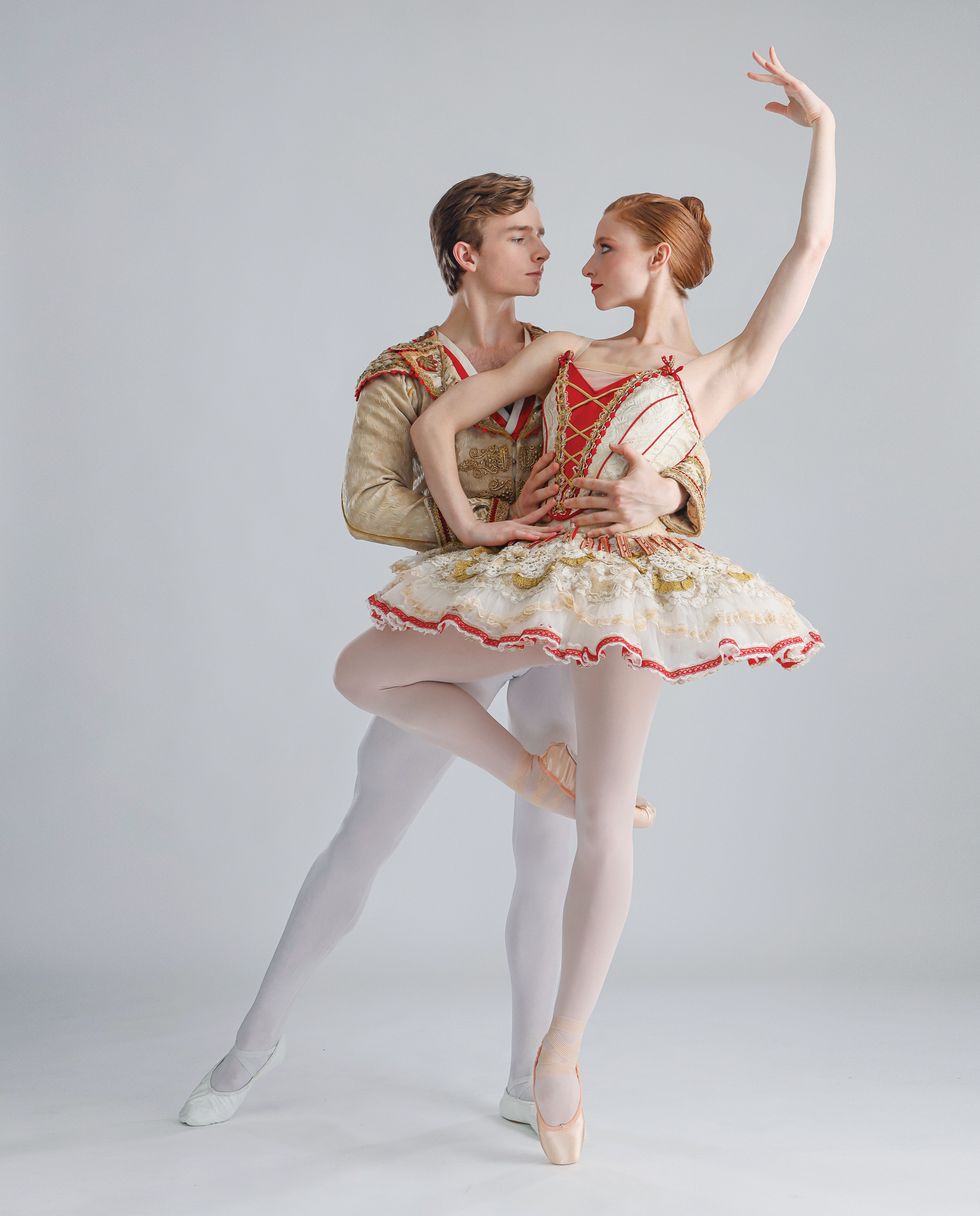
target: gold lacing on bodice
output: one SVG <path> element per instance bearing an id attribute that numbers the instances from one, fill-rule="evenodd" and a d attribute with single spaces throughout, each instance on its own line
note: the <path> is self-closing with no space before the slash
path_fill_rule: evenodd
<path id="1" fill-rule="evenodd" d="M 592 389 L 581 375 L 575 388 L 584 398 L 573 406 L 568 401 L 568 385 L 569 369 L 575 360 L 570 349 L 561 356 L 557 375 L 551 390 L 554 397 L 557 426 L 554 438 L 555 457 L 559 467 L 555 479 L 558 491 L 548 517 L 557 520 L 572 519 L 580 510 L 567 510 L 562 507 L 566 498 L 575 496 L 575 488 L 571 484 L 572 479 L 586 475 L 602 441 L 622 403 L 642 384 L 651 379 L 666 376 L 675 377 L 684 365 L 674 368 L 672 355 L 662 355 L 663 368 L 649 369 L 626 375 L 603 389 Z M 577 417 L 585 413 L 585 425 L 579 425 Z M 573 442 L 578 439 L 583 440 L 580 448 Z"/>

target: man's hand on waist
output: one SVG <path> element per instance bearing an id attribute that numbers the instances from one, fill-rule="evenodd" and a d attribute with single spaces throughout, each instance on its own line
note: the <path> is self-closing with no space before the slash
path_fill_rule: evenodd
<path id="1" fill-rule="evenodd" d="M 564 507 L 583 510 L 581 514 L 574 517 L 574 523 L 588 535 L 607 535 L 635 529 L 678 511 L 687 498 L 687 492 L 675 479 L 662 477 L 640 453 L 626 444 L 614 443 L 609 447 L 628 462 L 629 468 L 624 476 L 618 479 L 572 478 L 570 484 L 581 492 L 565 499 Z"/>

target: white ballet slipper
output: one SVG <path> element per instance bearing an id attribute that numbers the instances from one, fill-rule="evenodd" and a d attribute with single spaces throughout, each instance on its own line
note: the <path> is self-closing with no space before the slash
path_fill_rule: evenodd
<path id="1" fill-rule="evenodd" d="M 536 1128 L 536 1108 L 533 1100 L 523 1100 L 513 1095 L 506 1088 L 499 1102 L 499 1113 L 503 1118 L 516 1123 L 524 1123 Z"/>
<path id="2" fill-rule="evenodd" d="M 227 1121 L 237 1112 L 257 1079 L 273 1069 L 285 1058 L 285 1038 L 281 1037 L 267 1060 L 243 1087 L 232 1091 L 216 1091 L 210 1083 L 216 1064 L 205 1076 L 186 1100 L 178 1115 L 179 1121 L 190 1126 L 203 1126 Z M 254 1053 L 242 1053 L 234 1046 L 229 1054 L 236 1058 L 250 1072 L 247 1056 Z"/>

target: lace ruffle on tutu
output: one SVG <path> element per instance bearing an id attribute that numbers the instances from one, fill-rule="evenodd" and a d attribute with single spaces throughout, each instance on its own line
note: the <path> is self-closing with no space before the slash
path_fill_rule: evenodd
<path id="1" fill-rule="evenodd" d="M 739 660 L 755 667 L 773 660 L 784 669 L 799 667 L 824 645 L 814 626 L 795 610 L 794 602 L 759 576 L 691 541 L 647 554 L 638 537 L 635 556 L 599 548 L 583 550 L 581 540 L 560 537 L 546 542 L 515 542 L 498 549 L 451 550 L 420 554 L 392 564 L 393 580 L 367 600 L 376 627 L 436 633 L 451 627 L 489 648 L 519 648 L 538 642 L 555 660 L 583 666 L 599 662 L 605 652 L 620 653 L 634 667 L 655 669 L 667 680 L 680 684 Z"/>

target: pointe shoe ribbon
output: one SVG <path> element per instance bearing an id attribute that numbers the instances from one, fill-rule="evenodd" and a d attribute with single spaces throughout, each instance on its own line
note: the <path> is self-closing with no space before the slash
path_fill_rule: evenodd
<path id="1" fill-rule="evenodd" d="M 232 1091 L 214 1090 L 210 1083 L 214 1068 L 208 1072 L 186 1100 L 178 1115 L 179 1121 L 191 1126 L 203 1126 L 227 1121 L 236 1113 L 257 1079 L 273 1069 L 285 1058 L 285 1038 L 281 1037 L 265 1062 L 244 1086 Z M 247 1070 L 251 1072 L 248 1057 L 257 1053 L 244 1053 L 233 1047 L 230 1054 L 235 1055 Z"/>
<path id="2" fill-rule="evenodd" d="M 575 1065 L 575 1074 L 579 1084 L 579 1099 L 577 1108 L 571 1119 L 561 1124 L 551 1124 L 543 1119 L 537 1101 L 535 1086 L 538 1061 L 543 1045 L 538 1048 L 532 1078 L 532 1091 L 534 1095 L 536 1122 L 539 1139 L 546 1156 L 552 1164 L 560 1165 L 575 1164 L 579 1159 L 584 1141 L 585 1127 L 580 1069 L 578 1064 Z"/>
<path id="3" fill-rule="evenodd" d="M 547 776 L 558 785 L 571 798 L 575 798 L 575 783 L 577 763 L 564 742 L 555 742 L 548 747 L 545 752 L 535 758 Z M 636 830 L 652 826 L 656 812 L 655 807 L 645 799 L 638 796 L 634 808 L 633 826 Z"/>

